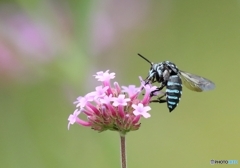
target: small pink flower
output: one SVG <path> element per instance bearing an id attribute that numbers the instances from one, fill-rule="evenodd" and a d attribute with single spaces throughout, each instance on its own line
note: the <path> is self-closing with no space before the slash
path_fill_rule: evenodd
<path id="1" fill-rule="evenodd" d="M 95 78 L 99 79 L 97 80 L 103 82 L 106 81 L 110 81 L 110 79 L 114 79 L 115 77 L 115 73 L 107 73 L 110 71 L 108 70 L 105 72 L 101 71 L 96 73 L 98 74 L 93 76 L 95 76 Z"/>
<path id="2" fill-rule="evenodd" d="M 80 96 L 76 99 L 78 100 L 73 103 L 78 105 L 75 106 L 77 107 L 80 107 L 81 108 L 85 107 L 86 103 L 94 100 L 95 94 L 95 92 L 91 92 L 87 94 L 83 97 Z"/>
<path id="3" fill-rule="evenodd" d="M 105 96 L 106 94 L 107 89 L 108 91 L 109 86 L 101 87 L 103 86 L 97 86 L 96 89 L 95 96 L 95 100 L 97 98 L 101 98 Z"/>
<path id="4" fill-rule="evenodd" d="M 145 92 L 144 99 L 143 97 L 142 104 L 145 105 L 149 104 L 151 97 L 151 93 L 157 89 L 157 87 L 156 86 L 146 85 L 145 87 L 144 85 Z"/>
<path id="5" fill-rule="evenodd" d="M 83 126 L 88 126 L 86 127 L 91 126 L 91 123 L 86 121 L 84 121 L 78 118 L 78 116 L 81 112 L 81 110 L 76 109 L 73 114 L 71 114 L 68 118 L 69 123 L 68 124 L 68 131 L 70 129 L 70 125 L 74 125 L 72 124 L 76 123 Z"/>
<path id="6" fill-rule="evenodd" d="M 77 109 L 72 113 L 74 114 L 71 114 L 68 118 L 69 123 L 68 124 L 68 129 L 70 129 L 70 125 L 73 125 L 76 121 L 78 117 L 78 115 L 79 115 L 81 111 Z"/>
<path id="7" fill-rule="evenodd" d="M 114 82 L 114 84 L 117 94 L 120 94 L 121 93 L 121 89 L 118 83 L 119 82 Z"/>
<path id="8" fill-rule="evenodd" d="M 125 98 L 125 95 L 121 95 L 123 94 L 119 95 L 118 97 L 113 98 L 113 102 L 114 100 L 113 105 L 114 106 L 116 106 L 114 107 L 121 105 L 122 106 L 126 106 L 128 101 L 130 101 L 130 98 Z"/>
<path id="9" fill-rule="evenodd" d="M 141 84 L 140 88 L 143 88 L 145 86 L 145 82 L 140 75 L 139 78 Z"/>
<path id="10" fill-rule="evenodd" d="M 105 95 L 101 100 L 100 98 L 100 102 L 104 104 L 108 104 L 112 101 L 113 101 L 112 95 L 110 94 L 109 96 Z"/>
<path id="11" fill-rule="evenodd" d="M 144 107 L 142 103 L 140 103 L 137 105 L 133 104 L 132 106 L 135 110 L 134 109 L 133 114 L 137 116 L 137 115 L 141 115 L 145 118 L 149 118 L 151 115 L 147 112 L 152 109 L 148 106 L 146 106 Z"/>
<path id="12" fill-rule="evenodd" d="M 81 100 L 81 99 L 84 97 L 80 96 L 76 98 L 78 99 L 72 103 L 74 104 L 78 104 Z"/>
<path id="13" fill-rule="evenodd" d="M 86 93 L 85 98 L 89 101 L 93 101 L 95 96 L 95 92 L 91 92 L 87 94 Z"/>
<path id="14" fill-rule="evenodd" d="M 122 86 L 122 90 L 123 88 L 122 92 L 127 93 L 128 93 L 129 97 L 130 97 L 134 96 L 138 91 L 139 93 L 139 88 L 138 88 L 134 85 L 129 85 L 128 87 L 124 86 Z"/>

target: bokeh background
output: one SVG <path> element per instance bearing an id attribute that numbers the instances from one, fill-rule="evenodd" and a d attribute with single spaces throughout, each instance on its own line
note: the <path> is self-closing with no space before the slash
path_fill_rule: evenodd
<path id="1" fill-rule="evenodd" d="M 146 77 L 150 65 L 136 55 L 141 53 L 153 62 L 169 60 L 175 63 L 183 70 L 209 78 L 216 83 L 216 89 L 210 92 L 196 93 L 184 88 L 180 104 L 173 112 L 169 114 L 166 104 L 153 104 L 151 113 L 152 117 L 141 121 L 142 125 L 140 130 L 127 134 L 127 146 L 128 166 L 141 168 L 150 167 L 177 167 L 181 168 L 190 167 L 199 168 L 210 167 L 210 159 L 224 160 L 233 159 L 240 161 L 240 112 L 239 108 L 240 62 L 240 0 L 234 0 L 229 1 L 223 0 L 214 1 L 204 0 L 199 1 L 183 0 L 148 0 L 119 1 L 115 0 L 88 1 L 40 0 L 29 1 L 25 0 L 0 1 L 0 167 L 5 168 L 79 168 L 120 167 L 119 158 L 119 137 L 117 133 L 108 131 L 102 133 L 98 133 L 87 128 L 74 125 L 67 131 L 68 116 L 74 111 L 75 107 L 72 103 L 79 96 L 91 91 L 98 85 L 92 75 L 101 70 L 109 70 L 116 73 L 116 80 L 122 85 L 139 84 L 138 76 Z M 221 165 L 225 167 L 230 165 Z"/>

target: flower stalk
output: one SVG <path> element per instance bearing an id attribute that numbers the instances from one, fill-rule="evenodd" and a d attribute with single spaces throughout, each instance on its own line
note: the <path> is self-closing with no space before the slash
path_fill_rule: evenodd
<path id="1" fill-rule="evenodd" d="M 120 155 L 121 159 L 121 168 L 127 168 L 126 152 L 126 143 L 125 139 L 126 141 L 126 136 L 122 134 L 120 134 L 120 153 L 121 157 Z"/>

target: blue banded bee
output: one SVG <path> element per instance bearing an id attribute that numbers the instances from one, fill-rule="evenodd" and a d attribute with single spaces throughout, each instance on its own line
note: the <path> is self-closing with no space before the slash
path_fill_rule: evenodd
<path id="1" fill-rule="evenodd" d="M 156 89 L 158 90 L 153 91 L 151 95 L 152 96 L 154 96 L 154 92 L 156 92 L 162 90 L 165 86 L 166 88 L 166 92 L 163 96 L 159 96 L 157 100 L 153 100 L 150 102 L 154 102 L 163 103 L 167 102 L 167 104 L 169 111 L 170 112 L 175 109 L 179 102 L 182 94 L 182 81 L 187 88 L 193 91 L 199 92 L 211 90 L 215 88 L 215 84 L 211 81 L 207 79 L 178 69 L 176 65 L 173 63 L 168 61 L 164 61 L 159 63 L 153 63 L 151 62 L 146 58 L 140 54 L 138 54 L 138 55 L 149 63 L 150 63 L 151 67 L 149 71 L 149 73 L 146 79 L 145 80 L 145 84 L 153 83 L 158 82 L 161 86 Z M 162 98 L 166 96 L 166 100 Z"/>

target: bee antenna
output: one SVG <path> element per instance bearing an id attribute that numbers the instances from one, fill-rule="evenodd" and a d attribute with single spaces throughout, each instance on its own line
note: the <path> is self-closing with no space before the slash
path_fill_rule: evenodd
<path id="1" fill-rule="evenodd" d="M 138 53 L 138 57 L 139 56 L 145 60 L 152 65 L 154 63 L 151 62 L 146 58 L 142 55 Z"/>

